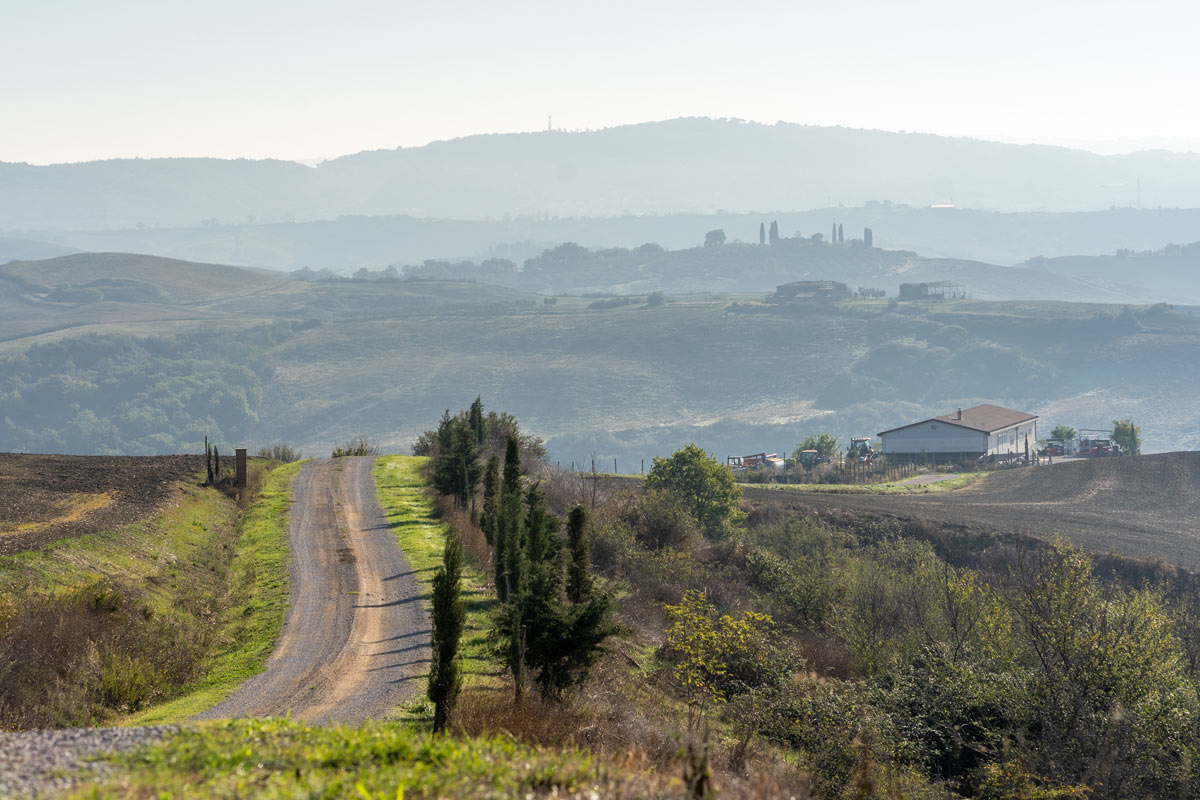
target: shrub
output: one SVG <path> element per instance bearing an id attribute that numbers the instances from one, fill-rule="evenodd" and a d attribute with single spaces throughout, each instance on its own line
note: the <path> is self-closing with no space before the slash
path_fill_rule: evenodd
<path id="1" fill-rule="evenodd" d="M 653 549 L 668 547 L 687 550 L 700 541 L 700 526 L 682 498 L 677 494 L 659 489 L 649 489 L 637 499 L 630 521 L 640 542 Z"/>
<path id="2" fill-rule="evenodd" d="M 360 438 L 357 440 L 351 440 L 339 446 L 334 447 L 331 458 L 349 457 L 354 456 L 378 456 L 380 453 L 379 447 L 371 443 L 365 438 Z"/>

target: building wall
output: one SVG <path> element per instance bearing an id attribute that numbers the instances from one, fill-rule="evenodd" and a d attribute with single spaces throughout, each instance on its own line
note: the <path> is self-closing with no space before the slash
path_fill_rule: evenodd
<path id="1" fill-rule="evenodd" d="M 1036 450 L 1036 420 L 1030 421 L 992 434 L 988 439 L 988 453 L 996 455 L 1013 453 L 1024 454 L 1025 438 L 1027 434 L 1031 453 Z"/>
<path id="2" fill-rule="evenodd" d="M 923 451 L 928 454 L 982 454 L 989 451 L 989 438 L 986 433 L 940 422 L 934 421 L 909 426 L 886 434 L 882 437 L 883 441 L 882 450 L 885 454 L 918 454 Z"/>

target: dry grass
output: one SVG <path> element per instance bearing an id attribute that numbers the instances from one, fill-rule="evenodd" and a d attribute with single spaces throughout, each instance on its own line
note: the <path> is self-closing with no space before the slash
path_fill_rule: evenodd
<path id="1" fill-rule="evenodd" d="M 492 572 L 492 551 L 482 530 L 476 522 L 469 509 L 460 508 L 455 505 L 453 499 L 447 496 L 438 496 L 435 500 L 435 512 L 437 517 L 457 533 L 467 559 L 484 574 L 490 576 Z"/>

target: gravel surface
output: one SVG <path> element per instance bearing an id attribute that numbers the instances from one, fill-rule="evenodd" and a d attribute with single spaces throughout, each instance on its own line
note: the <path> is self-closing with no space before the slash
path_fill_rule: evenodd
<path id="1" fill-rule="evenodd" d="M 0 731 L 0 798 L 24 798 L 55 794 L 79 788 L 96 778 L 111 772 L 114 768 L 112 764 L 90 760 L 99 754 L 124 752 L 155 741 L 174 731 L 176 727 L 144 727 L 138 728 L 64 729 L 8 733 Z"/>
<path id="2" fill-rule="evenodd" d="M 376 499 L 371 457 L 315 460 L 303 466 L 294 485 L 289 534 L 292 553 L 290 607 L 281 638 L 264 671 L 248 681 L 229 699 L 198 717 L 204 719 L 233 717 L 290 715 L 310 721 L 351 723 L 384 716 L 419 692 L 428 669 L 430 625 L 419 584 L 399 548 Z"/>

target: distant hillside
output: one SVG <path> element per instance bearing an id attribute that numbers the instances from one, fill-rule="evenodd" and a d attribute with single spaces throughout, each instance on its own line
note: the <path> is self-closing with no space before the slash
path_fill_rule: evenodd
<path id="1" fill-rule="evenodd" d="M 1025 266 L 1048 275 L 1117 283 L 1136 283 L 1143 286 L 1158 286 L 1165 294 L 1178 298 L 1183 302 L 1197 303 L 1200 292 L 1200 241 L 1185 245 L 1173 244 L 1160 249 L 1143 251 L 1121 250 L 1114 254 L 1101 256 L 1073 256 L 1031 259 Z"/>
<path id="2" fill-rule="evenodd" d="M 1200 209 L 1115 209 L 1091 212 L 1061 213 L 1036 212 L 1004 213 L 964 209 L 922 208 L 886 203 L 870 203 L 860 207 L 753 213 L 634 215 L 604 218 L 545 218 L 530 216 L 491 221 L 421 218 L 406 216 L 356 216 L 317 222 L 196 225 L 180 228 L 69 231 L 41 234 L 63 246 L 91 252 L 139 252 L 192 261 L 204 261 L 291 270 L 305 267 L 347 270 L 419 263 L 427 259 L 508 258 L 518 263 L 560 243 L 572 242 L 591 248 L 635 247 L 651 241 L 669 249 L 683 249 L 701 244 L 705 231 L 721 228 L 731 241 L 757 242 L 759 223 L 777 221 L 782 236 L 828 233 L 832 224 L 842 223 L 848 238 L 862 236 L 863 227 L 873 228 L 876 245 L 895 250 L 909 250 L 928 256 L 1013 265 L 1037 256 L 1098 255 L 1123 249 L 1154 250 L 1169 242 L 1200 241 Z"/>
<path id="3" fill-rule="evenodd" d="M 11 229 L 85 229 L 332 218 L 348 214 L 497 219 L 510 215 L 598 216 L 777 209 L 791 210 L 888 200 L 919 206 L 944 203 L 1001 210 L 1083 210 L 1135 204 L 1139 179 L 1147 206 L 1200 207 L 1200 156 L 1155 151 L 1113 157 L 1047 146 L 1022 146 L 959 138 L 777 123 L 768 125 L 690 117 L 587 132 L 549 132 L 474 136 L 416 147 L 343 156 L 311 169 L 292 162 L 201 159 L 120 160 L 51 166 L 0 163 L 0 216 Z"/>
<path id="4" fill-rule="evenodd" d="M 41 259 L 51 258 L 72 253 L 76 249 L 59 244 L 0 236 L 0 264 L 18 260 Z"/>
<path id="5" fill-rule="evenodd" d="M 259 274 L 238 269 L 247 291 L 187 305 L 164 299 L 188 282 L 166 280 L 112 300 L 109 285 L 78 288 L 95 274 L 83 259 L 51 261 L 41 272 L 70 287 L 40 288 L 0 275 L 0 450 L 146 454 L 197 450 L 206 434 L 226 446 L 284 441 L 318 454 L 353 436 L 367 435 L 392 451 L 403 449 L 446 408 L 460 407 L 480 393 L 548 438 L 554 460 L 582 460 L 592 453 L 627 470 L 691 441 L 723 454 L 792 448 L 804 433 L 865 434 L 981 401 L 1043 413 L 1045 423 L 1097 429 L 1131 416 L 1142 426 L 1149 450 L 1200 447 L 1200 416 L 1193 398 L 1200 392 L 1200 317 L 1156 307 L 1025 302 L 851 300 L 843 302 L 761 302 L 766 293 L 734 299 L 696 295 L 628 296 L 615 303 L 577 297 L 542 298 L 481 282 L 388 279 L 284 280 L 259 288 Z M 928 277 L 943 266 L 992 273 L 1031 291 L 1051 284 L 1032 270 L 944 264 L 848 243 L 837 246 L 803 245 L 807 258 L 836 257 L 844 270 L 860 255 Z M 750 254 L 761 254 L 759 279 L 768 279 L 771 246 L 727 245 L 690 262 L 688 251 L 663 252 L 657 269 L 720 277 Z M 583 276 L 634 271 L 646 264 L 632 253 L 584 253 Z M 202 265 L 175 265 L 175 274 L 203 275 Z M 19 266 L 21 275 L 38 276 L 38 263 Z M 557 256 L 543 259 L 552 278 Z M 123 274 L 139 276 L 136 258 Z"/>
<path id="6" fill-rule="evenodd" d="M 195 263 L 152 256 L 123 253 L 81 253 L 43 260 L 14 262 L 0 267 L 0 279 L 13 281 L 33 290 L 51 290 L 57 287 L 93 288 L 100 294 L 96 299 L 128 299 L 183 304 L 211 301 L 234 295 L 242 295 L 276 286 L 284 277 L 267 271 L 215 264 Z"/>

